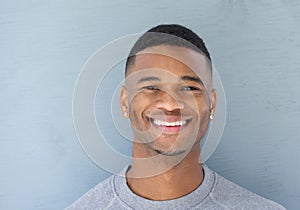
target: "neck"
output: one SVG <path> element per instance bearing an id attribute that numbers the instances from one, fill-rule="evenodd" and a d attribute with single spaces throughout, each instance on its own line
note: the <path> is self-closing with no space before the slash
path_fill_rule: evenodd
<path id="1" fill-rule="evenodd" d="M 127 183 L 133 192 L 142 197 L 152 200 L 168 200 L 181 197 L 193 191 L 202 183 L 204 175 L 201 164 L 199 163 L 200 147 L 197 143 L 186 156 L 175 157 L 171 157 L 160 155 L 156 155 L 154 159 L 153 157 L 148 158 L 140 156 L 141 152 L 139 147 L 134 144 L 133 151 L 133 160 L 131 169 L 127 172 Z M 147 154 L 146 152 L 141 154 Z"/>

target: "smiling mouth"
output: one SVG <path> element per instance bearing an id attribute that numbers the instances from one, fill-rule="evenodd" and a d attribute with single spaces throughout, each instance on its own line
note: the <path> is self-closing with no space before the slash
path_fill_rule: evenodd
<path id="1" fill-rule="evenodd" d="M 152 119 L 153 124 L 154 124 L 158 126 L 172 127 L 179 126 L 183 126 L 187 124 L 188 122 L 188 120 L 182 120 L 178 121 L 170 122 L 165 121 L 156 119 Z"/>
<path id="2" fill-rule="evenodd" d="M 159 119 L 155 118 L 149 118 L 153 126 L 160 129 L 165 133 L 173 134 L 178 133 L 192 120 L 190 119 L 181 119 L 183 118 L 178 119 L 178 117 L 168 117 L 164 116 L 166 117 L 159 117 Z"/>

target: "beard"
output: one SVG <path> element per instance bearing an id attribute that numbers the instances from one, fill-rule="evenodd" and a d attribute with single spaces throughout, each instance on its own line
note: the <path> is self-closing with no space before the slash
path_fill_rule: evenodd
<path id="1" fill-rule="evenodd" d="M 176 135 L 172 135 L 160 134 L 160 136 L 155 135 L 155 139 L 154 139 L 150 132 L 146 136 L 144 132 L 143 135 L 139 136 L 134 136 L 140 138 L 136 138 L 138 143 L 138 144 L 142 144 L 144 148 L 146 148 L 148 158 L 149 157 L 151 157 L 159 155 L 161 157 L 165 156 L 166 157 L 183 157 L 190 152 L 195 145 L 200 142 L 197 137 L 196 133 L 187 135 L 182 135 L 180 134 Z"/>

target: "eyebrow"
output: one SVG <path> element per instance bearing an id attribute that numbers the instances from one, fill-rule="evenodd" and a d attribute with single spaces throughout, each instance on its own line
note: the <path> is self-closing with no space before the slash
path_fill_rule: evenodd
<path id="1" fill-rule="evenodd" d="M 161 80 L 157 77 L 151 76 L 147 77 L 144 77 L 139 80 L 137 84 L 144 82 L 151 81 L 159 81 Z"/>
<path id="2" fill-rule="evenodd" d="M 199 83 L 199 84 L 204 86 L 204 84 L 200 78 L 199 77 L 189 76 L 185 76 L 181 77 L 181 80 L 186 81 L 191 81 Z"/>
<path id="3" fill-rule="evenodd" d="M 193 76 L 184 76 L 180 78 L 182 79 L 180 80 L 187 81 L 191 81 L 199 83 L 199 84 L 204 86 L 204 84 L 200 78 Z M 158 77 L 152 76 L 148 76 L 150 77 L 144 77 L 139 80 L 137 84 L 139 84 L 143 82 L 154 81 L 161 81 Z"/>

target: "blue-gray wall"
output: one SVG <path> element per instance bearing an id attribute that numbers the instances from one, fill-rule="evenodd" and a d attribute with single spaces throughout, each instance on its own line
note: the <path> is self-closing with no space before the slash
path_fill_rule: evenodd
<path id="1" fill-rule="evenodd" d="M 158 23 L 180 23 L 188 26 L 204 38 L 211 52 L 215 66 L 222 80 L 226 94 L 227 104 L 227 120 L 222 140 L 215 153 L 207 162 L 210 167 L 229 179 L 259 194 L 276 201 L 291 209 L 299 209 L 300 201 L 300 122 L 300 2 L 296 0 L 284 1 L 277 0 L 271 1 L 234 0 L 178 1 L 165 0 L 161 1 L 99 1 L 95 0 L 83 1 L 76 0 L 64 1 L 55 0 L 49 1 L 16 1 L 0 0 L 0 174 L 0 209 L 61 209 L 69 204 L 109 174 L 96 166 L 82 150 L 75 134 L 72 119 L 72 95 L 76 79 L 85 61 L 98 49 L 110 41 L 125 35 L 141 32 Z M 113 139 L 121 139 L 116 132 L 107 130 Z M 113 127 L 109 119 L 105 126 L 108 130 Z M 103 100 L 110 100 L 109 90 Z M 123 79 L 117 71 L 114 78 Z M 98 106 L 98 113 L 107 108 Z"/>

